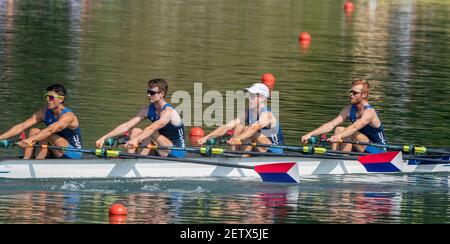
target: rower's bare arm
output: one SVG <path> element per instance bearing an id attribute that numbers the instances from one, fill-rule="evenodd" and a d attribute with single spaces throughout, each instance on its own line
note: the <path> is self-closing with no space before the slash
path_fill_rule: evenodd
<path id="1" fill-rule="evenodd" d="M 52 124 L 46 128 L 42 130 L 37 134 L 27 139 L 31 141 L 31 143 L 35 143 L 43 140 L 54 134 L 55 134 L 65 129 L 71 125 L 75 119 L 75 117 L 73 113 L 67 113 L 62 115 L 58 121 Z"/>
<path id="2" fill-rule="evenodd" d="M 208 139 L 212 138 L 216 138 L 222 136 L 230 130 L 235 128 L 236 126 L 240 124 L 240 119 L 238 118 L 236 118 L 217 128 L 211 132 L 201 139 L 202 140 L 206 141 Z"/>
<path id="3" fill-rule="evenodd" d="M 349 136 L 353 134 L 361 129 L 370 123 L 376 115 L 376 114 L 375 110 L 371 109 L 369 110 L 365 110 L 362 115 L 360 119 L 357 120 L 349 126 L 345 128 L 339 136 L 342 138 Z"/>
<path id="4" fill-rule="evenodd" d="M 96 146 L 100 149 L 103 145 L 105 140 L 109 138 L 121 135 L 137 125 L 144 119 L 147 117 L 148 106 L 146 106 L 139 111 L 137 115 L 132 118 L 128 121 L 124 123 L 119 125 L 96 141 Z"/>
<path id="5" fill-rule="evenodd" d="M 234 138 L 240 141 L 245 140 L 251 137 L 263 128 L 268 127 L 272 124 L 273 116 L 274 115 L 270 112 L 265 112 L 260 114 L 259 120 L 248 126 L 239 136 Z"/>
<path id="6" fill-rule="evenodd" d="M 136 138 L 137 142 L 141 142 L 152 135 L 155 131 L 157 131 L 165 126 L 169 123 L 170 123 L 172 118 L 172 114 L 176 111 L 171 108 L 167 108 L 161 112 L 160 117 L 160 118 L 145 128 L 141 134 Z"/>
<path id="7" fill-rule="evenodd" d="M 305 138 L 307 135 L 309 140 L 309 137 L 315 136 L 328 133 L 330 132 L 336 127 L 344 122 L 343 116 L 339 115 L 336 118 L 320 126 L 320 127 L 305 135 Z"/>
<path id="8" fill-rule="evenodd" d="M 316 129 L 308 133 L 301 138 L 302 142 L 305 143 L 313 136 L 315 136 L 325 134 L 330 132 L 339 125 L 343 123 L 348 117 L 349 112 L 350 110 L 350 106 L 346 106 L 337 117 L 336 117 L 332 120 L 322 125 Z"/>
<path id="9" fill-rule="evenodd" d="M 11 128 L 6 132 L 4 134 L 0 135 L 0 140 L 2 140 L 10 138 L 18 135 L 24 131 L 40 122 L 44 119 L 43 111 L 39 110 L 26 120 L 16 125 Z"/>

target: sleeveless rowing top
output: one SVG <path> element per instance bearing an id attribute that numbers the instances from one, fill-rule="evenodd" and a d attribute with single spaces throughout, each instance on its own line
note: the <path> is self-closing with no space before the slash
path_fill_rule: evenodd
<path id="1" fill-rule="evenodd" d="M 80 128 L 79 127 L 75 129 L 72 129 L 66 128 L 56 134 L 60 136 L 68 141 L 70 145 L 77 149 L 81 149 L 82 147 L 82 141 Z M 58 121 L 60 117 L 61 116 L 66 113 L 72 112 L 73 113 L 69 108 L 64 108 L 61 113 L 60 116 L 56 117 L 54 115 L 50 109 L 47 109 L 45 116 L 44 123 L 48 126 Z"/>
<path id="2" fill-rule="evenodd" d="M 368 137 L 371 142 L 376 143 L 382 144 L 386 144 L 386 139 L 384 133 L 384 129 L 382 123 L 381 123 L 379 127 L 375 128 L 368 124 L 358 131 Z M 356 115 L 357 109 L 356 105 L 352 105 L 349 116 L 351 123 L 353 123 L 357 120 Z M 371 105 L 367 105 L 363 107 L 365 108 L 363 109 L 374 109 Z M 378 117 L 378 113 L 376 110 L 377 115 Z"/>
<path id="3" fill-rule="evenodd" d="M 182 123 L 178 126 L 173 125 L 170 121 L 168 124 L 167 124 L 162 128 L 157 131 L 162 135 L 166 137 L 172 142 L 174 146 L 179 147 L 185 147 L 184 128 L 184 124 Z M 159 115 L 156 113 L 154 104 L 150 104 L 147 116 L 150 121 L 154 122 L 160 119 Z M 161 108 L 160 112 L 161 112 L 168 107 L 174 108 L 173 107 L 173 106 L 167 103 Z"/>
<path id="4" fill-rule="evenodd" d="M 259 132 L 266 136 L 271 140 L 271 141 L 273 145 L 284 145 L 284 140 L 282 130 L 278 120 L 277 123 L 275 127 L 274 128 L 266 127 L 262 128 Z M 257 115 L 255 119 L 254 117 L 256 116 L 251 116 L 249 111 L 247 108 L 246 125 L 248 125 L 252 124 L 259 120 L 259 112 Z M 261 113 L 266 112 L 271 112 L 270 108 L 264 107 L 261 111 Z"/>

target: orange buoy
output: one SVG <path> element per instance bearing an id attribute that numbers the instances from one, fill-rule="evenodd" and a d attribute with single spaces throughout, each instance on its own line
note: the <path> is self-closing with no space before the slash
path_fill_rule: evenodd
<path id="1" fill-rule="evenodd" d="M 190 132 L 190 136 L 196 136 L 201 137 L 205 136 L 205 133 L 203 129 L 199 127 L 195 127 L 191 129 Z"/>
<path id="2" fill-rule="evenodd" d="M 354 4 L 350 1 L 346 1 L 344 5 L 344 10 L 348 12 L 353 11 L 354 9 Z"/>
<path id="3" fill-rule="evenodd" d="M 198 140 L 205 136 L 205 133 L 203 129 L 199 127 L 195 127 L 190 130 L 189 140 L 192 147 L 193 146 L 198 146 L 197 144 L 197 140 Z"/>
<path id="4" fill-rule="evenodd" d="M 304 49 L 308 49 L 311 43 L 311 40 L 301 40 L 300 42 L 300 46 Z"/>
<path id="5" fill-rule="evenodd" d="M 109 224 L 126 224 L 127 216 L 125 215 L 110 215 L 109 218 Z"/>
<path id="6" fill-rule="evenodd" d="M 190 136 L 189 139 L 190 145 L 195 147 L 197 146 L 201 146 L 196 142 L 202 138 L 204 137 L 202 136 Z"/>
<path id="7" fill-rule="evenodd" d="M 113 204 L 109 210 L 109 214 L 112 215 L 127 215 L 127 208 L 121 204 Z"/>
<path id="8" fill-rule="evenodd" d="M 311 35 L 307 32 L 301 32 L 299 36 L 299 41 L 303 42 L 302 41 L 303 41 L 306 42 L 304 41 L 309 41 L 310 43 L 311 39 Z"/>
<path id="9" fill-rule="evenodd" d="M 268 87 L 271 92 L 275 86 L 276 80 L 274 75 L 270 73 L 265 73 L 267 74 L 263 74 L 261 78 L 261 82 Z"/>

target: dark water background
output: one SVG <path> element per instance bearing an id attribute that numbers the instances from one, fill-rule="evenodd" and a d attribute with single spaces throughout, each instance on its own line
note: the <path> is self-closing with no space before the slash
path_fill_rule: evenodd
<path id="1" fill-rule="evenodd" d="M 272 72 L 278 80 L 275 89 L 280 92 L 280 119 L 288 145 L 296 143 L 300 136 L 336 115 L 348 101 L 347 92 L 349 82 L 356 78 L 369 78 L 372 82 L 373 90 L 370 101 L 379 111 L 390 142 L 413 143 L 431 146 L 450 146 L 450 131 L 448 127 L 450 116 L 450 2 L 419 0 L 355 0 L 355 10 L 347 14 L 343 9 L 344 1 L 328 0 L 289 1 L 285 0 L 255 1 L 230 0 L 208 1 L 202 0 L 64 1 L 0 0 L 0 133 L 30 116 L 32 112 L 45 104 L 43 97 L 45 87 L 54 82 L 64 83 L 69 91 L 67 106 L 75 110 L 81 122 L 85 146 L 91 146 L 98 137 L 133 115 L 147 102 L 145 81 L 159 77 L 169 80 L 170 91 L 185 90 L 192 94 L 195 82 L 202 82 L 204 92 L 211 90 L 239 90 L 259 80 L 263 73 Z M 240 223 L 308 223 L 312 222 L 355 223 L 448 223 L 448 175 L 409 175 L 405 176 L 329 176 L 310 179 L 297 186 L 276 185 L 228 180 L 126 180 L 84 181 L 56 180 L 20 181 L 0 180 L 0 223 L 58 223 L 63 222 L 108 223 L 107 209 L 112 202 L 121 201 L 130 207 L 129 223 L 194 223 L 215 222 Z M 298 34 L 303 31 L 311 32 L 312 42 L 308 48 L 298 43 Z M 3 156 L 15 152 L 0 151 Z"/>

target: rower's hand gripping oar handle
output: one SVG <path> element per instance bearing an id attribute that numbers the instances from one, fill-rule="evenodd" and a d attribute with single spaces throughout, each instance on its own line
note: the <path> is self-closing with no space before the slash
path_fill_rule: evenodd
<path id="1" fill-rule="evenodd" d="M 13 138 L 15 139 L 10 139 L 0 140 L 0 148 L 12 148 L 17 145 L 17 142 L 24 140 L 26 137 L 25 131 L 20 134 L 20 136 Z"/>
<path id="2" fill-rule="evenodd" d="M 118 147 L 119 145 L 126 144 L 126 143 L 129 139 L 129 134 L 130 133 L 126 132 L 125 133 L 119 136 L 115 137 L 108 138 L 105 140 L 104 145 L 106 147 L 110 147 L 110 148 L 114 147 Z"/>

